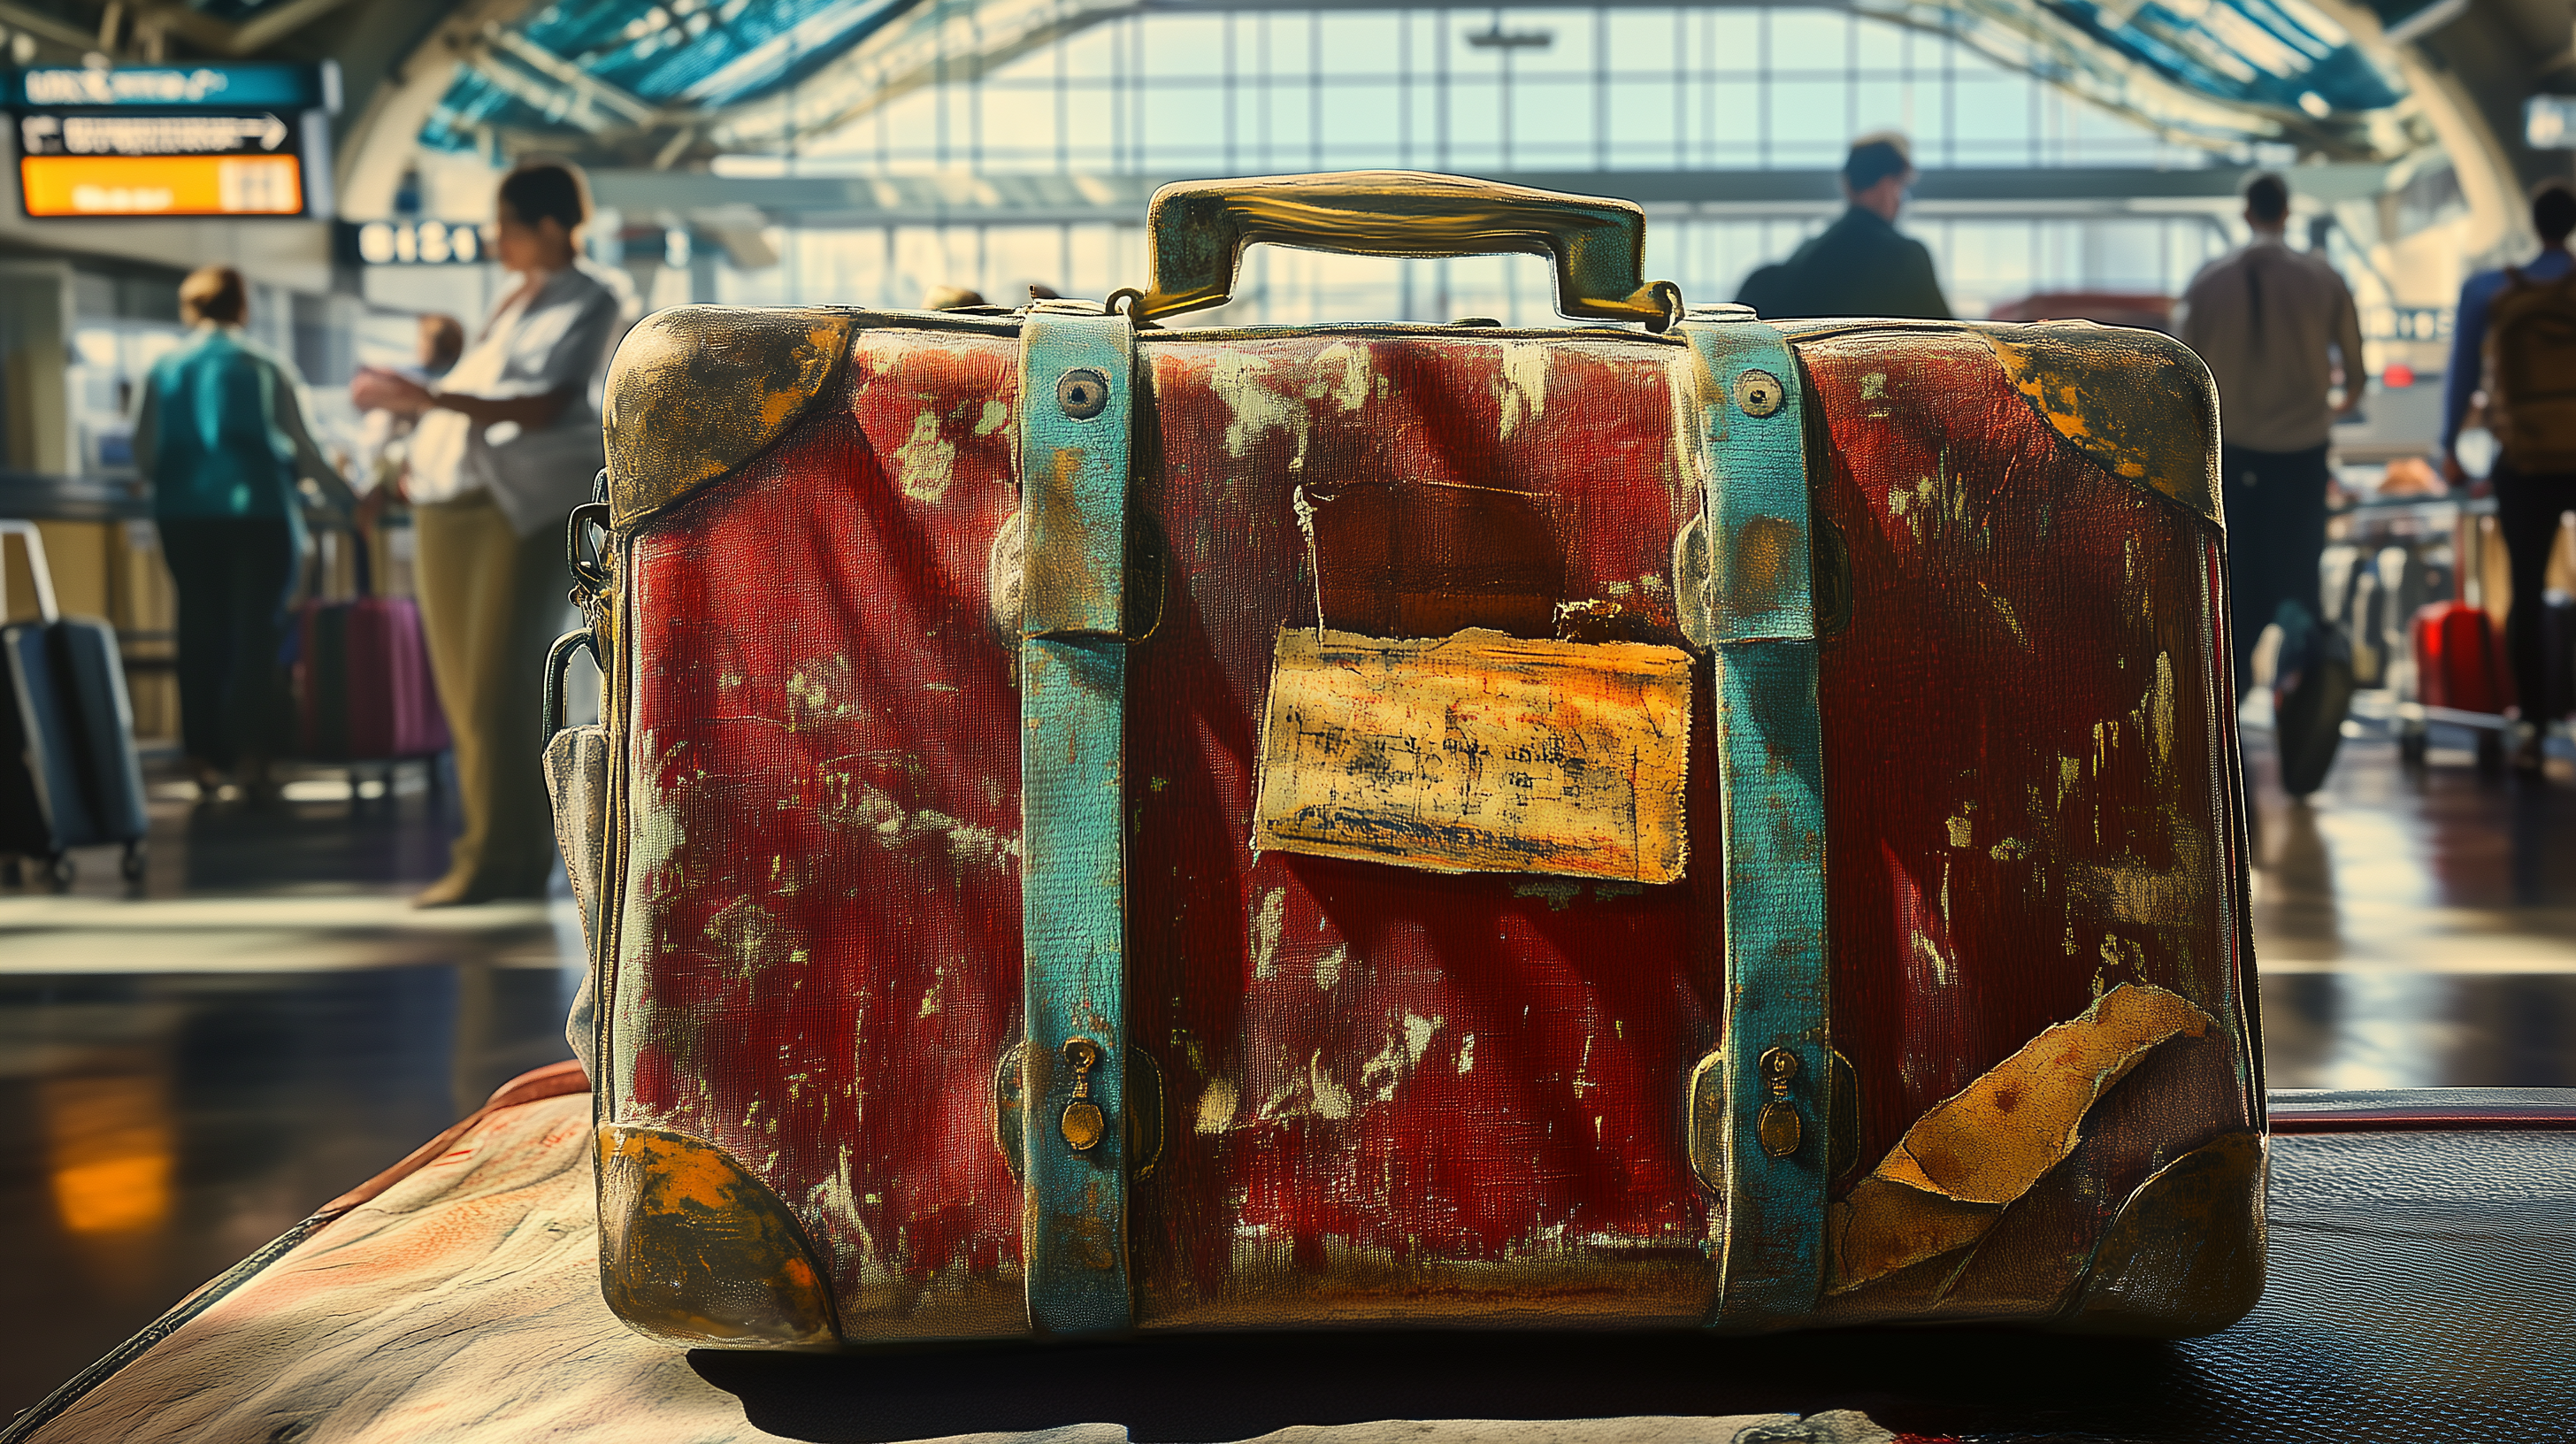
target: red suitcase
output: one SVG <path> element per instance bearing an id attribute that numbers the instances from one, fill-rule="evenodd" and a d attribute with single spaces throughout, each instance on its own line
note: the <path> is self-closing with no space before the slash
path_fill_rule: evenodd
<path id="1" fill-rule="evenodd" d="M 2161 335 L 2092 327 L 1852 321 L 1777 328 L 1640 283 L 1643 220 L 1633 206 L 1384 172 L 1171 188 L 1154 203 L 1152 290 L 996 314 L 678 309 L 647 319 L 619 350 L 608 409 L 613 558 L 591 603 L 611 681 L 597 1080 L 605 1293 L 636 1328 L 688 1344 L 779 1346 L 1172 1328 L 1794 1325 L 1978 1318 L 2173 1334 L 2223 1327 L 2260 1289 L 2264 1151 L 2210 385 L 2197 359 Z M 1550 251 L 1574 328 L 1402 325 L 1186 330 L 1134 323 L 1216 302 L 1254 239 L 1384 254 Z"/>
<path id="2" fill-rule="evenodd" d="M 2427 604 L 2413 616 L 2411 637 L 2416 667 L 2418 700 L 2426 705 L 2473 713 L 2501 714 L 2513 700 L 2511 679 L 2502 662 L 2490 617 L 2482 608 L 2459 601 Z"/>
<path id="3" fill-rule="evenodd" d="M 452 742 L 432 675 L 422 623 L 415 599 L 374 595 L 369 546 L 353 534 L 357 595 L 344 600 L 309 599 L 298 607 L 296 661 L 293 671 L 300 755 L 319 761 L 396 761 L 436 757 Z"/>

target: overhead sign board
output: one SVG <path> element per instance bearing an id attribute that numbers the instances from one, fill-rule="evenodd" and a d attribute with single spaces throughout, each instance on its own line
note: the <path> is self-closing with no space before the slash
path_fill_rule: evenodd
<path id="1" fill-rule="evenodd" d="M 29 68 L 8 73 L 6 85 L 14 120 L 22 209 L 30 218 L 226 217 L 296 217 L 327 212 L 328 114 L 338 103 L 338 71 L 326 64 Z"/>
<path id="2" fill-rule="evenodd" d="M 5 103 L 11 107 L 258 108 L 336 113 L 340 105 L 340 74 L 334 62 L 307 65 L 278 63 L 207 65 L 30 67 L 7 72 Z"/>

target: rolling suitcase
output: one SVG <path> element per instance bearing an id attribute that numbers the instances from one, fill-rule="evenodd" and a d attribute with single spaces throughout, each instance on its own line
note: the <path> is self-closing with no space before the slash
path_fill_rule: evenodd
<path id="1" fill-rule="evenodd" d="M 300 755 L 317 761 L 397 761 L 432 758 L 448 748 L 451 739 L 436 690 L 417 604 L 412 598 L 377 596 L 373 588 L 370 549 L 353 532 L 357 595 L 339 600 L 309 599 L 299 606 L 296 619 L 296 660 L 292 671 Z"/>
<path id="2" fill-rule="evenodd" d="M 1149 213 L 1151 289 L 1000 314 L 678 308 L 647 319 L 620 346 L 609 387 L 608 560 L 578 569 L 608 680 L 606 784 L 565 790 L 567 827 L 603 837 L 595 1065 L 604 1293 L 633 1327 L 682 1344 L 782 1348 L 1140 1329 L 1711 1326 L 1722 1330 L 1979 1318 L 2166 1335 L 2221 1328 L 2260 1290 L 2264 1139 L 2210 382 L 2191 353 L 2162 336 L 2089 326 L 1845 321 L 1776 326 L 1642 282 L 1635 207 L 1445 177 L 1372 173 L 1167 187 Z M 1251 241 L 1406 256 L 1511 249 L 1553 254 L 1570 329 L 1421 325 L 1165 330 L 1150 321 L 1221 301 Z"/>
<path id="3" fill-rule="evenodd" d="M 23 541 L 39 615 L 37 621 L 0 628 L 0 679 L 9 694 L 0 700 L 0 853 L 41 862 L 56 888 L 68 887 L 76 877 L 71 848 L 121 844 L 120 872 L 129 882 L 141 880 L 146 856 L 145 797 L 122 661 L 114 628 L 103 620 L 60 617 L 40 534 L 32 521 L 0 521 L 0 549 L 11 535 Z"/>
<path id="4" fill-rule="evenodd" d="M 2510 677 L 2503 665 L 2488 612 L 2474 605 L 2457 601 L 2427 604 L 2415 613 L 2411 633 L 2419 701 L 2426 705 L 2470 713 L 2501 714 L 2512 701 Z"/>
<path id="5" fill-rule="evenodd" d="M 2305 798 L 2322 786 L 2337 753 L 2357 682 L 2356 649 L 2347 626 L 2320 620 L 2296 600 L 2283 601 L 2274 620 L 2282 632 L 2273 688 L 2274 732 L 2282 789 L 2292 797 Z"/>

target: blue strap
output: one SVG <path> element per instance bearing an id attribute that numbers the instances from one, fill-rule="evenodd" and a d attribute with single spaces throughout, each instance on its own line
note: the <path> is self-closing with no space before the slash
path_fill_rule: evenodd
<path id="1" fill-rule="evenodd" d="M 1022 329 L 1020 467 L 1026 540 L 1020 651 L 1022 737 L 1025 1057 L 1023 1259 L 1031 1324 L 1042 1332 L 1120 1331 L 1133 1324 L 1127 1250 L 1125 863 L 1122 817 L 1126 645 L 1123 630 L 1133 385 L 1133 327 L 1128 318 L 1069 308 L 1032 310 Z"/>
<path id="2" fill-rule="evenodd" d="M 1710 468 L 1706 501 L 1712 577 L 1711 618 L 1723 823 L 1726 1010 L 1721 1054 L 1723 1238 L 1720 1300 L 1713 1323 L 1734 1329 L 1792 1321 L 1813 1311 L 1822 1281 L 1830 1092 L 1824 811 L 1802 388 L 1793 357 L 1777 329 L 1749 320 L 1686 320 L 1681 327 L 1701 364 L 1700 395 Z"/>

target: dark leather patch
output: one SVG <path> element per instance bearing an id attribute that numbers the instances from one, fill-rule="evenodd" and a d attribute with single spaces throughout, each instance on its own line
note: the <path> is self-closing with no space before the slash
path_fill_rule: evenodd
<path id="1" fill-rule="evenodd" d="M 808 309 L 775 311 L 693 306 L 660 311 L 638 323 L 619 347 L 607 382 L 604 416 L 612 523 L 622 530 L 733 471 L 771 445 L 798 421 L 837 371 L 859 319 L 858 313 Z"/>
<path id="2" fill-rule="evenodd" d="M 1487 628 L 1521 638 L 1553 639 L 1557 604 L 1563 599 L 1565 560 L 1547 497 L 1499 488 L 1410 482 L 1353 484 L 1308 490 L 1313 562 L 1324 625 L 1334 630 L 1388 638 L 1435 638 L 1471 628 Z"/>
<path id="3" fill-rule="evenodd" d="M 644 1334 L 699 1347 L 769 1348 L 830 1347 L 838 1342 L 832 1299 L 811 1243 L 784 1203 L 722 1148 L 678 1132 L 610 1124 L 598 1129 L 601 1278 L 610 1309 Z"/>
<path id="4" fill-rule="evenodd" d="M 2188 1337 L 2218 1332 L 2245 1316 L 2260 1296 L 2264 1283 L 2266 1142 L 2262 1133 L 2230 1133 L 2167 1164 L 2133 1191 L 2108 1228 L 2067 1326 L 2077 1331 Z"/>

